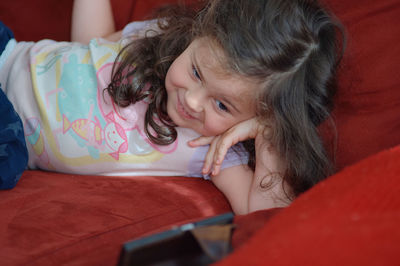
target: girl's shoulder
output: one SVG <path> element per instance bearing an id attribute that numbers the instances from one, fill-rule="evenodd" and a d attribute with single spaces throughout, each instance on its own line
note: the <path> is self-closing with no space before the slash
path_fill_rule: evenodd
<path id="1" fill-rule="evenodd" d="M 123 28 L 122 33 L 122 37 L 125 38 L 140 38 L 146 36 L 158 34 L 161 31 L 158 24 L 158 20 L 156 19 L 151 19 L 153 20 L 138 21 L 134 21 L 129 23 Z"/>

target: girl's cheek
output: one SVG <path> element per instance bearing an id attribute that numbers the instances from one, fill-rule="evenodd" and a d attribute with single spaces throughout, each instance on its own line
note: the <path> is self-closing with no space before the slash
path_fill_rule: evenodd
<path id="1" fill-rule="evenodd" d="M 206 121 L 206 123 L 204 125 L 204 130 L 207 134 L 207 136 L 213 136 L 220 135 L 230 128 L 230 127 L 226 122 L 226 120 L 224 121 L 220 119 L 215 119 L 211 121 Z"/>

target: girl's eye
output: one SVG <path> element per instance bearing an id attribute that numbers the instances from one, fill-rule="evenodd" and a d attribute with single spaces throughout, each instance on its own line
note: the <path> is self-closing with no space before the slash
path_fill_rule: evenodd
<path id="1" fill-rule="evenodd" d="M 218 100 L 216 100 L 216 104 L 218 108 L 219 109 L 225 112 L 229 112 L 228 108 L 220 101 Z"/>
<path id="2" fill-rule="evenodd" d="M 192 66 L 193 75 L 197 78 L 195 79 L 201 80 L 201 78 L 195 66 Z"/>

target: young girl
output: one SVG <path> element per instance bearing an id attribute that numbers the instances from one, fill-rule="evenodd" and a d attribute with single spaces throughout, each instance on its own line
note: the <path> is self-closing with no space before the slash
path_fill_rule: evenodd
<path id="1" fill-rule="evenodd" d="M 2 88 L 22 119 L 29 155 L 28 167 L 78 174 L 131 175 L 174 175 L 211 177 L 212 181 L 227 197 L 235 213 L 242 214 L 257 210 L 287 205 L 293 197 L 307 189 L 330 173 L 329 163 L 317 132 L 317 126 L 328 117 L 334 91 L 333 82 L 337 60 L 336 25 L 330 14 L 315 1 L 301 0 L 212 0 L 196 13 L 188 9 L 169 8 L 160 13 L 157 24 L 130 24 L 125 29 L 120 42 L 109 42 L 104 39 L 92 39 L 88 45 L 82 45 L 92 37 L 108 35 L 114 31 L 109 2 L 77 0 L 74 6 L 72 43 L 45 40 L 37 43 L 8 43 L 2 57 L 5 62 L 0 71 Z M 110 39 L 120 39 L 121 33 L 113 33 Z M 102 18 L 103 24 L 97 24 L 97 18 Z M 93 16 L 87 13 L 93 9 Z"/>

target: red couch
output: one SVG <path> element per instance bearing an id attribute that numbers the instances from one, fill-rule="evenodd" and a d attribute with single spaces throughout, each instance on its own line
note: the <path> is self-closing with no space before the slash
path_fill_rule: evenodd
<path id="1" fill-rule="evenodd" d="M 299 197 L 288 208 L 255 212 L 248 215 L 235 217 L 236 228 L 233 235 L 234 252 L 217 264 L 224 265 L 400 265 L 400 79 L 398 74 L 400 67 L 400 2 L 396 0 L 326 0 L 347 28 L 348 44 L 339 78 L 340 83 L 334 115 L 337 126 L 337 140 L 326 134 L 327 147 L 334 147 L 338 172 Z M 230 211 L 230 207 L 221 193 L 209 181 L 180 177 L 149 177 L 125 178 L 69 175 L 26 170 L 15 189 L 0 192 L 0 265 L 112 265 L 116 263 L 122 243 L 138 237 L 163 230 L 175 225 Z M 45 38 L 68 41 L 72 0 L 0 1 L 0 19 L 12 28 L 18 40 L 37 40 Z M 129 21 L 147 18 L 150 8 L 173 0 L 112 0 L 118 29 Z"/>

